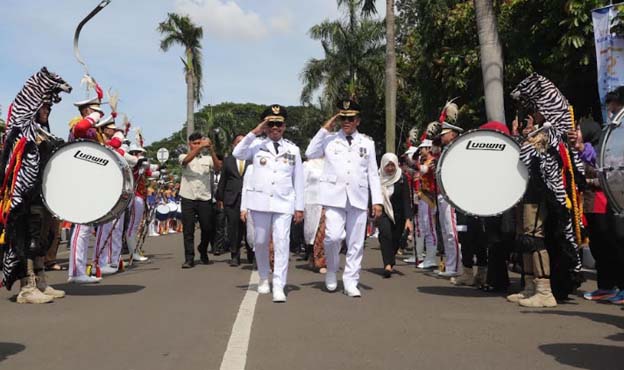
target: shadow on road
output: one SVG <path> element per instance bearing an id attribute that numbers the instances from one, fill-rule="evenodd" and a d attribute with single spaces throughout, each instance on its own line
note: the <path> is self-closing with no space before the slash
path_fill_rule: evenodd
<path id="1" fill-rule="evenodd" d="M 577 368 L 594 370 L 598 369 L 603 370 L 618 370 L 622 368 L 620 361 L 624 352 L 624 347 L 602 345 L 581 343 L 558 343 L 542 345 L 538 347 L 543 353 L 553 356 L 555 360 L 561 364 L 571 366 Z"/>
<path id="2" fill-rule="evenodd" d="M 77 285 L 67 283 L 69 284 L 62 284 L 54 285 L 54 287 L 65 291 L 67 295 L 74 296 L 93 296 L 116 295 L 135 293 L 145 288 L 145 286 L 139 285 Z"/>
<path id="3" fill-rule="evenodd" d="M 16 343 L 0 342 L 0 362 L 1 362 L 5 360 L 9 357 L 23 351 L 26 347 L 24 345 Z"/>
<path id="4" fill-rule="evenodd" d="M 503 295 L 498 293 L 486 293 L 472 287 L 457 287 L 451 286 L 447 287 L 431 286 L 426 286 L 424 287 L 417 287 L 418 291 L 422 293 L 436 295 L 444 296 L 461 297 L 490 297 Z"/>
<path id="5" fill-rule="evenodd" d="M 620 316 L 611 315 L 599 313 L 588 312 L 552 310 L 543 310 L 541 311 L 521 311 L 522 313 L 527 314 L 553 315 L 573 317 L 581 317 L 596 322 L 611 325 L 619 329 L 624 330 L 624 319 Z M 624 333 L 609 336 L 607 339 L 618 341 L 624 341 Z M 624 347 L 620 355 L 624 356 Z"/>
<path id="6" fill-rule="evenodd" d="M 366 268 L 368 269 L 364 269 L 364 270 L 373 274 L 380 275 L 378 276 L 384 277 L 385 271 L 385 269 L 383 268 Z M 402 272 L 398 270 L 394 270 L 393 275 L 405 276 L 406 275 Z"/>

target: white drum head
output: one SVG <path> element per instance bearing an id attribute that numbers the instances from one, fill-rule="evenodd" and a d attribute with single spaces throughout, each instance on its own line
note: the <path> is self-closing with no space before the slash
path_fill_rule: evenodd
<path id="1" fill-rule="evenodd" d="M 178 208 L 178 207 L 177 203 L 173 202 L 169 202 L 168 205 L 169 211 L 172 212 L 176 212 Z"/>
<path id="2" fill-rule="evenodd" d="M 163 215 L 169 214 L 170 210 L 168 206 L 169 205 L 162 204 L 158 206 L 157 205 L 156 212 Z"/>
<path id="3" fill-rule="evenodd" d="M 43 175 L 42 194 L 47 207 L 58 217 L 69 222 L 80 224 L 87 224 L 92 223 L 107 215 L 119 201 L 124 188 L 124 177 L 119 163 L 122 159 L 114 152 L 95 142 L 81 141 L 64 145 L 53 154 L 45 168 Z"/>
<path id="4" fill-rule="evenodd" d="M 614 210 L 618 213 L 623 213 L 624 209 L 624 126 L 613 126 L 604 138 L 601 149 L 599 166 L 605 169 L 604 171 L 599 173 L 603 189 L 607 195 Z"/>
<path id="5" fill-rule="evenodd" d="M 522 198 L 525 192 L 529 177 L 527 168 L 520 160 L 520 146 L 512 139 L 499 131 L 485 130 L 474 130 L 460 136 L 450 145 L 446 148 L 441 157 L 437 169 L 438 186 L 445 197 L 454 207 L 466 214 L 485 217 L 498 215 L 516 205 Z"/>

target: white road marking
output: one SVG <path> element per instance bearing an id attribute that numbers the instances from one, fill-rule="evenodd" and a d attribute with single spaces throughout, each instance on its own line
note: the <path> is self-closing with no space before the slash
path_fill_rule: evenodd
<path id="1" fill-rule="evenodd" d="M 245 370 L 248 349 L 255 308 L 258 296 L 257 290 L 257 286 L 259 282 L 259 276 L 257 271 L 252 271 L 249 282 L 249 286 L 242 301 L 238 311 L 220 368 L 222 370 Z"/>

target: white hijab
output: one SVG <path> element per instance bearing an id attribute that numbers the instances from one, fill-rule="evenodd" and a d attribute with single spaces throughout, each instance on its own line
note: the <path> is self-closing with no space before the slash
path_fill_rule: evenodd
<path id="1" fill-rule="evenodd" d="M 398 157 L 392 153 L 387 153 L 382 156 L 379 172 L 381 183 L 381 187 L 383 199 L 383 205 L 387 215 L 393 223 L 395 222 L 392 204 L 390 199 L 394 191 L 394 184 L 399 181 L 402 175 L 402 171 L 399 166 L 398 161 Z M 391 175 L 387 175 L 384 169 L 389 163 L 394 163 L 396 169 L 395 173 Z"/>

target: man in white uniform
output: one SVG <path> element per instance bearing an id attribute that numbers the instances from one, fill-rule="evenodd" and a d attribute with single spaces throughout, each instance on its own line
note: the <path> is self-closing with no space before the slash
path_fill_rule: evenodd
<path id="1" fill-rule="evenodd" d="M 245 192 L 245 208 L 249 211 L 254 224 L 254 237 L 255 253 L 260 279 L 258 290 L 259 294 L 268 294 L 270 290 L 268 279 L 270 270 L 269 259 L 269 241 L 273 241 L 274 250 L 273 295 L 273 302 L 286 302 L 286 297 L 283 289 L 286 284 L 289 257 L 290 231 L 292 219 L 297 223 L 301 223 L 303 219 L 304 201 L 304 185 L 303 168 L 299 148 L 293 143 L 283 138 L 287 113 L 284 107 L 276 104 L 265 110 L 261 116 L 262 122 L 243 139 L 233 150 L 233 156 L 240 160 L 253 162 L 254 171 Z M 267 133 L 267 138 L 257 138 L 263 133 Z"/>
<path id="2" fill-rule="evenodd" d="M 356 131 L 360 121 L 358 104 L 351 100 L 343 100 L 338 103 L 339 113 L 328 120 L 311 141 L 305 155 L 310 159 L 325 157 L 324 171 L 320 178 L 320 203 L 325 207 L 326 225 L 326 234 L 324 242 L 327 264 L 327 271 L 325 279 L 326 288 L 333 292 L 337 287 L 336 274 L 339 268 L 341 243 L 346 232 L 347 254 L 343 279 L 345 294 L 351 297 L 361 297 L 358 287 L 367 219 L 367 210 L 369 202 L 369 190 L 372 197 L 372 201 L 375 219 L 382 215 L 382 202 L 381 187 L 376 159 L 374 141 L 369 137 Z M 342 122 L 342 129 L 335 133 L 330 132 L 339 116 Z"/>

